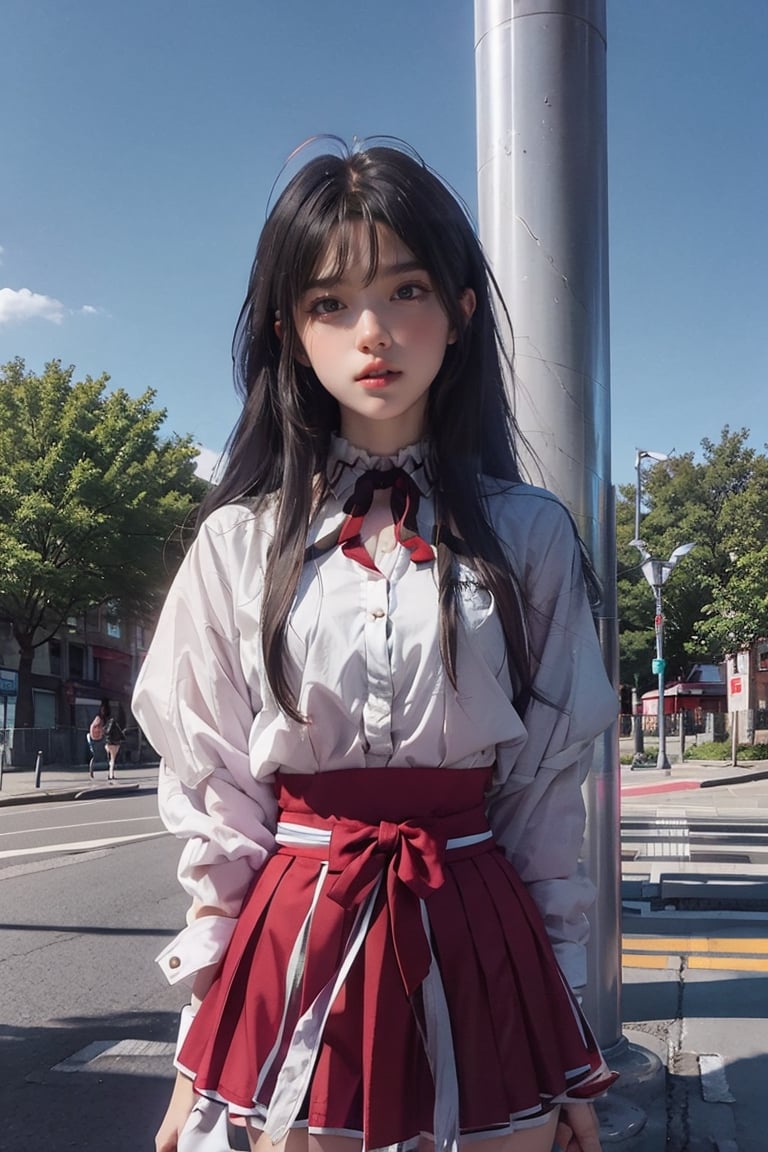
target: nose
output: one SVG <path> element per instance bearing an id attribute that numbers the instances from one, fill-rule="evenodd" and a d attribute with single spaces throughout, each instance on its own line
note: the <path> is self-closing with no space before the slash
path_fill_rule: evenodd
<path id="1" fill-rule="evenodd" d="M 361 313 L 358 320 L 356 337 L 358 350 L 369 353 L 379 349 L 388 347 L 391 343 L 391 337 L 387 327 L 378 311 L 371 308 L 366 308 Z"/>

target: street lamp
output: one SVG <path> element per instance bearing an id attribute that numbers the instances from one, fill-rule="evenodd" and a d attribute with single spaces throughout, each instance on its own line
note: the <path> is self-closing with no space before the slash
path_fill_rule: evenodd
<path id="1" fill-rule="evenodd" d="M 663 453 L 647 450 L 637 450 L 635 457 L 636 483 L 635 514 L 635 539 L 629 543 L 639 547 L 645 547 L 640 538 L 641 505 L 642 493 L 642 477 L 641 468 L 643 460 L 650 459 L 659 462 L 667 460 L 668 456 Z M 640 708 L 639 685 L 639 676 L 636 672 L 633 678 L 632 695 L 632 723 L 634 752 L 637 762 L 641 761 L 644 751 L 644 740 Z"/>
<path id="2" fill-rule="evenodd" d="M 669 456 L 663 453 L 647 450 L 637 450 L 635 458 L 636 482 L 635 525 L 635 540 L 630 543 L 636 544 L 640 541 L 641 495 L 641 464 L 644 459 L 651 459 L 657 462 L 662 462 L 668 460 Z"/>
<path id="3" fill-rule="evenodd" d="M 669 772 L 671 768 L 666 752 L 666 731 L 664 705 L 665 661 L 663 653 L 663 637 L 664 621 L 662 603 L 662 588 L 680 559 L 686 555 L 695 547 L 695 543 L 688 543 L 675 548 L 667 561 L 652 558 L 640 536 L 641 480 L 641 461 L 646 458 L 663 461 L 669 458 L 666 454 L 637 450 L 635 463 L 637 478 L 635 528 L 635 539 L 629 542 L 640 551 L 644 576 L 653 590 L 655 599 L 655 625 L 656 655 L 652 662 L 652 670 L 658 679 L 658 700 L 657 704 L 658 736 L 657 768 Z M 685 722 L 681 715 L 680 722 Z"/>

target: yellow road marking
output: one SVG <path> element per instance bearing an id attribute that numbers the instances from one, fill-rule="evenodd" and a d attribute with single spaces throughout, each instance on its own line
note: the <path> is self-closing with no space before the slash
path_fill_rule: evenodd
<path id="1" fill-rule="evenodd" d="M 630 968 L 663 969 L 670 967 L 671 957 L 664 955 L 652 955 L 630 954 L 624 953 L 622 957 L 622 966 Z"/>
<path id="2" fill-rule="evenodd" d="M 625 935 L 623 939 L 622 965 L 627 968 L 664 969 L 675 966 L 678 959 L 685 956 L 688 969 L 709 970 L 722 970 L 768 972 L 768 941 L 761 938 L 742 938 L 672 937 L 644 937 Z"/>
<path id="3" fill-rule="evenodd" d="M 688 958 L 688 965 L 689 969 L 721 970 L 725 969 L 732 970 L 757 971 L 768 972 L 768 959 L 763 959 L 752 957 L 741 957 L 735 956 L 727 957 L 719 957 L 693 956 Z"/>
<path id="4" fill-rule="evenodd" d="M 738 954 L 768 955 L 768 940 L 754 937 L 748 938 L 713 938 L 691 937 L 640 937 L 623 935 L 623 948 L 631 951 L 675 953 L 679 954 L 708 953 L 733 955 Z"/>

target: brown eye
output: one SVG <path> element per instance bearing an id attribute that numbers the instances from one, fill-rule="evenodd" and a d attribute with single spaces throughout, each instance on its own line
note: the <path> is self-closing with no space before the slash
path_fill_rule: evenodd
<path id="1" fill-rule="evenodd" d="M 407 301 L 417 299 L 425 295 L 430 290 L 423 286 L 418 284 L 408 283 L 397 288 L 394 294 L 394 299 Z"/>
<path id="2" fill-rule="evenodd" d="M 323 316 L 333 314 L 343 309 L 343 304 L 336 298 L 325 297 L 314 302 L 311 306 L 309 310 L 311 314 Z"/>

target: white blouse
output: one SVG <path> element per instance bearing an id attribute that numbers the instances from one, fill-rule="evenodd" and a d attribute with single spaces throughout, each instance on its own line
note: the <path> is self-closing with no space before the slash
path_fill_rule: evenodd
<path id="1" fill-rule="evenodd" d="M 490 480 L 483 482 L 490 517 L 521 583 L 535 668 L 534 691 L 523 722 L 515 709 L 501 627 L 490 595 L 469 565 L 457 559 L 460 606 L 455 690 L 440 660 L 436 565 L 416 564 L 392 533 L 388 491 L 376 493 L 364 528 L 377 567 L 368 569 L 333 546 L 306 562 L 287 630 L 287 670 L 307 725 L 292 721 L 277 708 L 267 680 L 259 635 L 266 552 L 273 538 L 273 513 L 230 504 L 206 519 L 171 588 L 134 693 L 133 711 L 162 760 L 159 790 L 160 812 L 169 830 L 186 840 L 179 867 L 180 882 L 193 899 L 188 926 L 158 958 L 170 981 L 184 979 L 221 957 L 252 877 L 275 847 L 274 775 L 391 765 L 456 769 L 495 765 L 488 815 L 496 837 L 543 913 L 558 960 L 573 988 L 586 983 L 584 949 L 593 885 L 578 871 L 585 812 L 580 787 L 591 763 L 593 740 L 617 715 L 617 696 L 606 675 L 582 578 L 579 550 L 571 520 L 559 501 L 542 489 Z M 343 506 L 364 470 L 400 467 L 410 474 L 421 494 L 417 525 L 424 540 L 431 541 L 434 512 L 422 443 L 390 457 L 373 457 L 336 437 L 329 467 L 332 494 L 311 530 L 309 543 L 320 540 L 344 521 Z M 202 906 L 222 915 L 195 915 Z"/>

